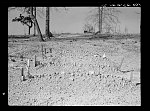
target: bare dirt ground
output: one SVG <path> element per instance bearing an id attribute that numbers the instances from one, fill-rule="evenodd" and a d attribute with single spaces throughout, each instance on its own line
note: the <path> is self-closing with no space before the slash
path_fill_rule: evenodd
<path id="1" fill-rule="evenodd" d="M 49 105 L 47 106 L 56 105 L 61 105 L 65 106 L 72 105 L 95 105 L 93 106 L 114 105 L 120 106 L 129 105 L 133 106 L 137 105 L 141 105 L 140 74 L 141 57 L 140 44 L 140 36 L 136 35 L 128 36 L 115 35 L 110 37 L 106 39 L 98 38 L 94 38 L 90 39 L 91 35 L 67 34 L 60 35 L 55 35 L 55 37 L 50 40 L 46 42 L 39 42 L 37 37 L 31 37 L 23 39 L 18 38 L 14 39 L 10 38 L 8 40 L 8 105 Z"/>

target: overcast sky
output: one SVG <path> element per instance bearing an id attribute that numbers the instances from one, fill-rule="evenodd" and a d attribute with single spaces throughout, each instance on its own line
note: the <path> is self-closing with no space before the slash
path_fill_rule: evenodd
<path id="1" fill-rule="evenodd" d="M 51 9 L 50 16 L 50 28 L 51 32 L 62 33 L 62 32 L 65 33 L 69 32 L 72 33 L 83 33 L 83 27 L 86 22 L 85 23 L 86 17 L 90 14 L 89 12 L 90 10 L 95 8 L 97 7 L 68 7 L 68 9 L 70 10 L 66 11 L 61 7 L 57 8 L 61 10 L 58 11 L 54 10 L 54 8 Z M 140 14 L 136 14 L 137 11 L 138 13 L 141 11 L 139 7 L 115 7 L 122 12 L 118 15 L 120 22 L 120 29 L 123 34 L 125 31 L 125 26 L 128 30 L 128 33 L 140 33 L 140 18 L 141 18 Z M 18 17 L 21 12 L 13 10 L 12 11 L 8 13 L 8 34 L 11 35 L 21 34 L 23 35 L 24 33 L 28 34 L 28 28 L 27 26 L 23 26 L 20 22 L 12 22 L 11 20 L 16 17 Z M 37 18 L 38 22 L 40 27 L 43 34 L 45 33 L 45 15 L 39 14 L 44 18 L 40 18 L 38 15 Z M 33 29 L 32 27 L 31 33 L 33 33 Z M 42 9 L 38 7 L 37 9 Z M 119 26 L 118 24 L 118 28 L 119 30 Z M 46 8 L 42 8 L 44 9 Z"/>

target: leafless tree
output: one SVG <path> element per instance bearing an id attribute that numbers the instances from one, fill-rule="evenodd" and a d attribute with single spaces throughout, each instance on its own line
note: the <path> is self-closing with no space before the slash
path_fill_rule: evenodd
<path id="1" fill-rule="evenodd" d="M 33 7 L 8 7 L 8 12 L 10 12 L 12 10 L 17 10 L 23 13 L 25 13 L 29 14 L 32 18 L 34 22 L 34 24 L 37 29 L 38 34 L 39 34 L 41 39 L 39 40 L 44 41 L 42 34 L 40 30 L 40 28 L 37 21 L 36 16 L 36 14 L 34 16 L 33 11 L 33 10 L 37 10 L 34 12 L 37 13 L 37 15 L 41 18 L 42 18 L 46 19 L 45 33 L 46 37 L 48 37 L 52 36 L 52 32 L 51 34 L 49 26 L 50 16 L 49 18 L 50 14 L 50 7 L 46 7 L 46 10 L 45 9 L 44 11 L 45 7 L 41 7 L 33 9 Z M 55 7 L 56 8 L 52 8 L 56 11 L 58 12 L 61 10 L 59 9 Z M 65 11 L 70 10 L 68 8 L 64 7 Z M 46 15 L 46 18 L 44 16 Z M 46 11 L 46 14 L 45 13 Z"/>
<path id="2" fill-rule="evenodd" d="M 53 36 L 50 30 L 50 15 L 51 11 L 53 11 L 60 12 L 60 11 L 62 8 L 52 7 L 48 7 L 44 8 L 46 7 L 42 7 L 37 9 L 37 13 L 39 16 L 41 18 L 46 20 L 45 25 L 45 37 L 51 39 L 49 38 Z M 66 12 L 67 11 L 70 10 L 68 8 L 64 7 L 63 8 Z"/>
<path id="3" fill-rule="evenodd" d="M 49 7 L 46 7 L 46 19 L 45 30 L 45 34 L 48 38 L 50 35 L 50 34 L 49 31 L 50 33 L 49 26 L 49 15 L 50 15 L 49 11 Z M 52 36 L 52 35 L 51 34 L 51 36 Z"/>
<path id="4" fill-rule="evenodd" d="M 36 24 L 34 22 L 34 37 L 36 34 Z M 36 7 L 34 7 L 34 15 L 36 19 Z"/>
<path id="5" fill-rule="evenodd" d="M 102 19 L 103 11 L 103 7 L 98 7 L 98 11 L 99 19 L 99 33 L 102 33 Z"/>
<path id="6" fill-rule="evenodd" d="M 97 7 L 99 8 L 95 8 L 95 9 L 90 11 L 89 13 L 93 13 L 91 14 L 88 16 L 87 15 L 87 20 L 90 21 L 96 25 L 98 25 L 98 27 L 99 31 L 96 33 L 102 33 L 102 29 L 105 29 L 101 27 L 111 26 L 111 28 L 115 28 L 116 24 L 120 23 L 119 19 L 118 18 L 118 14 L 122 12 L 116 9 L 117 8 L 109 7 Z"/>
<path id="7" fill-rule="evenodd" d="M 55 7 L 56 8 L 50 7 L 46 7 L 46 20 L 45 29 L 45 33 L 46 37 L 50 39 L 50 37 L 52 37 L 53 36 L 51 32 L 50 31 L 50 10 L 51 12 L 53 8 L 56 12 L 57 12 L 61 11 L 59 9 Z M 68 9 L 64 7 L 64 8 L 67 12 Z M 44 14 L 43 11 L 42 14 Z"/>
<path id="8" fill-rule="evenodd" d="M 113 27 L 111 25 L 107 24 L 106 24 L 103 29 L 105 29 L 107 34 L 110 34 L 110 32 L 114 32 L 115 28 L 114 30 Z"/>

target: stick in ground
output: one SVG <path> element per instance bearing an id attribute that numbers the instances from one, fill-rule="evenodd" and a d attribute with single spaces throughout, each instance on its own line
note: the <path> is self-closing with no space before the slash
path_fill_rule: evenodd
<path id="1" fill-rule="evenodd" d="M 43 57 L 43 45 L 41 45 L 42 49 L 42 59 Z"/>
<path id="2" fill-rule="evenodd" d="M 36 59 L 36 54 L 35 57 L 35 68 L 37 66 Z"/>
<path id="3" fill-rule="evenodd" d="M 26 80 L 24 73 L 24 68 L 22 66 L 21 71 L 21 80 L 24 81 Z"/>
<path id="4" fill-rule="evenodd" d="M 50 53 L 52 53 L 52 48 L 48 49 L 50 50 Z"/>
<path id="5" fill-rule="evenodd" d="M 46 47 L 45 50 L 45 55 L 47 52 L 46 51 Z"/>

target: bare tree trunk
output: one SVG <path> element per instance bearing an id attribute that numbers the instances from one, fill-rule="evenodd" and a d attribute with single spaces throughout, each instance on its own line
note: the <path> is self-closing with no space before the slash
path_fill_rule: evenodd
<path id="1" fill-rule="evenodd" d="M 101 31 L 100 33 L 102 33 L 102 22 L 103 10 L 103 6 L 101 9 L 101 23 L 100 27 L 101 25 L 100 30 L 101 28 L 100 32 Z"/>
<path id="2" fill-rule="evenodd" d="M 30 8 L 31 11 L 31 15 L 33 15 L 33 7 Z"/>
<path id="3" fill-rule="evenodd" d="M 99 33 L 102 33 L 102 21 L 103 11 L 103 7 L 100 8 L 99 6 L 98 8 L 99 20 L 98 18 L 99 22 L 99 28 L 98 26 L 99 30 Z"/>
<path id="4" fill-rule="evenodd" d="M 101 25 L 100 21 L 101 23 L 100 18 L 101 20 L 100 13 L 100 7 L 98 7 L 99 20 L 99 24 L 97 25 L 99 25 L 98 29 L 99 27 L 99 32 L 101 32 Z"/>
<path id="5" fill-rule="evenodd" d="M 49 37 L 49 7 L 46 7 L 46 22 L 45 27 L 46 25 L 45 29 L 45 33 L 46 37 Z"/>
<path id="6" fill-rule="evenodd" d="M 40 36 L 40 41 L 44 41 L 44 39 L 43 39 L 41 31 L 38 23 L 37 20 L 32 13 L 31 13 L 31 17 L 34 23 L 35 23 L 35 27 L 37 28 L 37 31 Z M 31 8 L 31 12 L 32 12 L 33 8 Z"/>
<path id="7" fill-rule="evenodd" d="M 33 7 L 30 7 L 30 11 L 31 11 L 30 15 L 33 15 Z M 30 32 L 32 27 L 29 26 L 28 25 L 29 30 L 28 31 L 28 35 L 30 35 Z M 32 26 L 32 22 L 31 25 Z"/>
<path id="8" fill-rule="evenodd" d="M 50 7 L 46 7 L 46 21 L 45 28 L 45 32 L 46 38 L 47 36 L 50 40 L 50 37 L 53 37 L 53 35 L 50 31 Z"/>
<path id="9" fill-rule="evenodd" d="M 32 29 L 28 26 L 29 31 L 28 29 L 28 35 L 30 35 L 30 29 Z"/>
<path id="10" fill-rule="evenodd" d="M 36 34 L 36 26 L 34 21 L 34 37 Z M 36 7 L 34 7 L 34 14 L 36 20 Z"/>

